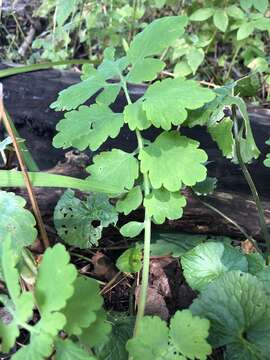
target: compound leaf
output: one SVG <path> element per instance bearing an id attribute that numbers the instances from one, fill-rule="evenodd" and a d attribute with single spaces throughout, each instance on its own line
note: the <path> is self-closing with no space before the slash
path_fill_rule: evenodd
<path id="1" fill-rule="evenodd" d="M 82 151 L 89 147 L 93 151 L 97 150 L 109 137 L 114 138 L 118 135 L 123 124 L 123 114 L 114 113 L 108 106 L 100 104 L 96 104 L 89 107 L 83 105 L 77 110 L 65 113 L 65 118 L 58 123 L 56 127 L 58 134 L 54 137 L 53 144 L 56 148 L 61 148 L 65 149 L 70 147 L 74 147 Z"/>
<path id="2" fill-rule="evenodd" d="M 101 237 L 103 228 L 108 226 L 111 224 L 117 224 L 118 216 L 116 209 L 110 204 L 108 197 L 104 194 L 94 193 L 88 195 L 87 199 L 81 200 L 75 196 L 75 192 L 69 189 L 62 195 L 55 208 L 54 215 L 54 222 L 58 235 L 66 242 L 71 245 L 84 249 L 96 244 Z M 98 225 L 94 224 L 98 221 Z"/>
<path id="3" fill-rule="evenodd" d="M 98 182 L 102 183 L 106 188 L 106 184 L 107 185 L 116 189 L 121 193 L 131 189 L 133 187 L 135 179 L 138 177 L 138 162 L 135 157 L 131 154 L 118 149 L 114 149 L 111 151 L 103 152 L 93 158 L 94 163 L 85 169 L 92 175 L 86 179 L 90 185 L 93 180 L 94 183 Z"/>
<path id="4" fill-rule="evenodd" d="M 142 201 L 142 192 L 140 186 L 135 186 L 134 188 L 130 190 L 126 196 L 122 199 L 118 200 L 116 204 L 116 209 L 118 212 L 122 212 L 126 215 L 127 215 L 131 212 L 136 209 L 141 205 Z"/>
<path id="5" fill-rule="evenodd" d="M 161 72 L 166 65 L 164 62 L 158 59 L 152 58 L 145 58 L 135 63 L 133 67 L 131 69 L 127 77 L 127 81 L 131 83 L 139 84 L 143 82 L 144 81 L 151 81 L 155 79 L 157 74 Z"/>
<path id="6" fill-rule="evenodd" d="M 166 79 L 162 81 L 157 81 L 149 87 L 144 95 L 143 108 L 145 110 L 148 120 L 156 127 L 161 127 L 165 130 L 170 130 L 172 125 L 180 125 L 187 119 L 187 109 L 193 110 L 202 107 L 204 104 L 213 100 L 215 96 L 214 91 L 201 87 L 196 81 L 177 78 L 175 79 Z"/>
<path id="7" fill-rule="evenodd" d="M 265 360 L 269 357 L 270 345 L 270 306 L 269 297 L 265 291 L 262 283 L 255 277 L 249 274 L 238 271 L 230 271 L 211 283 L 199 296 L 193 303 L 190 308 L 193 314 L 206 317 L 211 321 L 210 336 L 210 343 L 215 347 L 227 345 L 229 350 L 232 346 L 237 352 L 234 356 L 235 359 L 254 359 L 253 354 L 257 354 L 257 359 Z"/>
<path id="8" fill-rule="evenodd" d="M 184 196 L 179 193 L 181 192 L 170 192 L 165 189 L 159 189 L 157 190 L 153 190 L 149 195 L 145 197 L 144 202 L 145 207 L 149 217 L 153 217 L 154 221 L 158 224 L 162 224 L 166 218 L 171 220 L 180 219 L 183 213 L 183 208 L 186 204 L 186 200 Z"/>
<path id="9" fill-rule="evenodd" d="M 209 334 L 210 323 L 208 319 L 203 319 L 197 316 L 193 316 L 190 310 L 185 310 L 181 311 L 177 311 L 173 318 L 171 319 L 169 335 L 171 342 L 176 350 L 187 358 L 190 359 L 195 359 L 206 360 L 208 355 L 210 355 L 212 351 L 211 347 L 207 341 L 207 338 Z"/>
<path id="10" fill-rule="evenodd" d="M 225 245 L 219 242 L 209 242 L 200 244 L 185 254 L 181 258 L 181 262 L 186 280 L 191 288 L 197 290 L 202 291 L 209 283 L 218 278 L 226 272 L 233 270 L 240 270 L 246 272 L 248 271 L 248 263 L 246 257 L 238 250 L 229 245 Z"/>
<path id="11" fill-rule="evenodd" d="M 74 285 L 74 292 L 72 296 L 68 299 L 65 308 L 61 311 L 65 316 L 67 320 L 64 329 L 69 335 L 80 335 L 82 332 L 82 328 L 86 328 L 90 326 L 96 319 L 96 313 L 101 307 L 103 303 L 102 297 L 99 293 L 99 287 L 97 282 L 93 279 L 80 276 L 75 280 Z"/>
<path id="12" fill-rule="evenodd" d="M 139 130 L 143 130 L 148 128 L 151 126 L 151 122 L 147 119 L 146 114 L 142 107 L 142 101 L 141 99 L 133 103 L 129 104 L 125 107 L 124 112 L 124 122 L 128 124 L 129 128 L 133 131 L 137 129 Z"/>
<path id="13" fill-rule="evenodd" d="M 10 235 L 11 243 L 12 248 L 15 254 L 19 254 L 22 248 L 25 246 L 31 245 L 35 240 L 37 235 L 37 231 L 34 226 L 36 225 L 35 219 L 31 212 L 23 208 L 27 202 L 22 197 L 18 196 L 11 192 L 0 191 L 0 210 L 1 214 L 0 219 L 0 237 L 3 241 L 8 235 Z"/>
<path id="14" fill-rule="evenodd" d="M 207 155 L 203 150 L 198 149 L 199 143 L 194 140 L 181 135 L 176 131 L 172 131 L 170 132 L 164 132 L 158 136 L 152 144 L 140 152 L 139 157 L 141 161 L 141 171 L 144 173 L 148 173 L 152 185 L 154 189 L 158 189 L 163 186 L 168 190 L 174 192 L 181 189 L 182 185 L 193 186 L 196 182 L 203 181 L 206 177 L 207 170 L 203 163 L 205 163 L 207 159 Z"/>
<path id="15" fill-rule="evenodd" d="M 69 263 L 70 257 L 64 246 L 61 244 L 57 244 L 52 248 L 48 248 L 43 256 L 41 264 L 39 268 L 38 274 L 35 287 L 35 296 L 41 315 L 47 315 L 54 311 L 57 311 L 65 307 L 67 300 L 72 296 L 74 289 L 73 284 L 76 278 L 77 274 L 75 266 Z"/>

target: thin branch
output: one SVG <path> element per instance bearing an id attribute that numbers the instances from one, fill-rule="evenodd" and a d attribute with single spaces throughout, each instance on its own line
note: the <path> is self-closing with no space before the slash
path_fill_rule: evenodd
<path id="1" fill-rule="evenodd" d="M 44 248 L 46 249 L 50 246 L 47 234 L 41 215 L 35 196 L 33 190 L 27 170 L 22 153 L 13 130 L 8 120 L 6 113 L 4 109 L 3 100 L 3 86 L 0 82 L 0 118 L 2 118 L 5 127 L 9 135 L 12 140 L 13 144 L 24 179 L 29 196 L 30 201 L 36 218 Z"/>

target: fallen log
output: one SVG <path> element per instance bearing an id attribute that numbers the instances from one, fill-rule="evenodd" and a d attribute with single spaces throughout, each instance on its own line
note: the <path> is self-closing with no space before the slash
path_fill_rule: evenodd
<path id="1" fill-rule="evenodd" d="M 51 144 L 57 122 L 62 118 L 62 113 L 51 110 L 48 106 L 56 99 L 58 92 L 71 85 L 79 82 L 80 76 L 79 72 L 59 70 L 46 70 L 12 76 L 2 79 L 4 87 L 5 105 L 12 117 L 22 137 L 25 138 L 28 146 L 41 169 L 48 169 L 54 166 L 59 161 L 64 159 L 65 151 L 53 148 Z M 211 162 L 208 167 L 210 175 L 219 178 L 219 190 L 249 193 L 249 190 L 238 166 L 223 158 L 215 143 L 211 139 L 204 128 L 196 127 L 190 130 L 184 130 L 188 135 L 200 141 L 201 145 L 207 152 Z M 270 110 L 257 107 L 250 107 L 249 110 L 252 126 L 257 143 L 262 153 L 261 157 L 249 167 L 259 191 L 264 197 L 270 197 L 269 169 L 265 168 L 262 162 L 269 150 L 265 142 L 270 136 Z M 137 146 L 135 136 L 124 127 L 117 139 L 107 141 L 100 149 L 107 150 L 114 146 L 130 152 Z M 133 99 L 140 97 L 145 92 L 146 86 L 131 86 L 129 90 Z M 121 92 L 112 107 L 114 111 L 121 112 L 125 104 L 125 97 Z M 158 134 L 159 129 L 144 132 L 146 137 L 152 139 Z"/>

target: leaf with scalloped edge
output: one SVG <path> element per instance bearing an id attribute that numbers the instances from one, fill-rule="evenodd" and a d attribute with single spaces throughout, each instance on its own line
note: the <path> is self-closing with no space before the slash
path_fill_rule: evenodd
<path id="1" fill-rule="evenodd" d="M 210 320 L 211 324 L 209 341 L 214 347 L 227 346 L 228 351 L 232 347 L 237 351 L 234 356 L 235 359 L 255 359 L 266 360 L 269 358 L 270 346 L 270 304 L 269 297 L 265 291 L 263 284 L 254 276 L 240 271 L 230 271 L 225 274 L 210 284 L 199 296 L 193 303 L 190 308 L 193 314 L 206 317 Z M 256 354 L 257 358 L 251 357 Z"/>
<path id="2" fill-rule="evenodd" d="M 68 189 L 64 193 L 56 205 L 54 212 L 54 223 L 58 234 L 64 241 L 70 245 L 85 249 L 97 244 L 101 237 L 103 229 L 111 224 L 116 225 L 118 218 L 117 212 L 113 205 L 110 204 L 108 196 L 104 194 L 94 193 L 89 194 L 87 198 L 82 200 L 76 197 L 73 190 Z"/>
<path id="3" fill-rule="evenodd" d="M 125 216 L 126 215 L 127 215 L 131 212 L 139 207 L 142 203 L 143 198 L 142 196 L 142 192 L 140 186 L 136 186 L 130 190 L 123 199 L 119 199 L 116 204 L 116 210 L 119 212 L 123 212 Z"/>
<path id="4" fill-rule="evenodd" d="M 173 125 L 180 125 L 187 119 L 187 110 L 193 110 L 201 107 L 215 98 L 215 93 L 211 90 L 204 88 L 198 83 L 192 80 L 187 80 L 180 78 L 174 79 L 166 79 L 162 81 L 157 81 L 148 88 L 143 97 L 143 110 L 146 112 L 147 118 L 155 127 L 160 127 L 166 130 L 170 130 Z"/>
<path id="5" fill-rule="evenodd" d="M 206 242 L 198 245 L 186 253 L 181 258 L 181 262 L 185 278 L 189 285 L 192 289 L 201 291 L 210 283 L 221 276 L 226 272 L 234 270 L 240 270 L 246 272 L 248 271 L 248 263 L 246 257 L 241 252 L 230 245 L 225 245 L 220 242 Z"/>
<path id="6" fill-rule="evenodd" d="M 96 319 L 94 323 L 93 323 L 87 328 L 82 329 L 82 334 L 79 335 L 79 338 L 80 342 L 86 346 L 90 346 L 91 348 L 102 344 L 106 341 L 107 341 L 108 336 L 111 331 L 111 325 L 107 320 L 107 316 L 105 311 L 101 308 L 97 313 L 96 311 Z"/>
<path id="7" fill-rule="evenodd" d="M 144 223 L 139 222 L 135 221 L 131 221 L 127 223 L 120 228 L 120 232 L 122 236 L 127 237 L 133 238 L 139 235 L 144 228 Z"/>
<path id="8" fill-rule="evenodd" d="M 177 311 L 171 320 L 170 326 L 168 329 L 166 322 L 155 316 L 153 317 L 147 316 L 143 318 L 139 325 L 137 333 L 133 338 L 128 341 L 126 347 L 131 357 L 135 360 L 139 360 L 143 359 L 152 360 L 162 359 L 167 360 L 183 360 L 192 359 L 207 360 L 207 355 L 211 354 L 212 350 L 206 339 L 208 338 L 210 324 L 208 320 L 196 316 L 192 316 L 191 310 L 184 310 L 182 311 Z"/>
<path id="9" fill-rule="evenodd" d="M 140 99 L 135 102 L 127 105 L 124 110 L 123 114 L 124 116 L 124 122 L 128 124 L 129 128 L 133 131 L 137 129 L 140 130 L 144 130 L 150 127 L 151 126 L 151 122 L 147 119 L 146 114 L 142 107 L 142 100 Z"/>
<path id="10" fill-rule="evenodd" d="M 43 256 L 41 264 L 39 267 L 38 275 L 36 281 L 34 292 L 35 296 L 41 315 L 46 315 L 54 311 L 58 311 L 65 307 L 67 301 L 72 295 L 74 290 L 74 286 L 73 284 L 77 275 L 76 267 L 70 263 L 70 257 L 64 246 L 61 244 L 57 244 L 52 248 L 48 248 Z"/>
<path id="11" fill-rule="evenodd" d="M 98 182 L 102 183 L 105 187 L 107 185 L 116 189 L 121 193 L 131 189 L 133 187 L 135 179 L 137 179 L 139 172 L 138 162 L 136 158 L 131 153 L 127 153 L 121 150 L 117 149 L 113 149 L 113 150 L 101 153 L 93 158 L 93 164 L 89 166 L 86 170 L 92 175 L 86 179 L 90 186 L 92 180 L 94 183 Z"/>
<path id="12" fill-rule="evenodd" d="M 136 247 L 128 249 L 117 259 L 116 265 L 119 270 L 123 272 L 134 273 L 138 272 L 141 270 L 142 266 L 142 253 L 140 248 Z"/>
<path id="13" fill-rule="evenodd" d="M 158 189 L 152 191 L 149 195 L 145 197 L 144 201 L 144 205 L 146 210 L 149 217 L 153 217 L 154 221 L 158 224 L 162 224 L 166 219 L 173 220 L 181 218 L 183 212 L 183 208 L 186 204 L 186 200 L 184 196 L 179 192 L 170 192 L 165 189 Z"/>
<path id="14" fill-rule="evenodd" d="M 10 235 L 11 243 L 12 248 L 15 254 L 19 254 L 22 248 L 26 246 L 31 245 L 35 240 L 37 235 L 37 231 L 35 227 L 36 224 L 35 219 L 31 212 L 24 208 L 26 204 L 25 199 L 12 193 L 13 192 L 0 191 L 0 239 L 5 239 L 7 235 Z"/>
<path id="15" fill-rule="evenodd" d="M 92 356 L 77 343 L 74 342 L 68 339 L 63 340 L 58 338 L 55 344 L 56 351 L 55 356 L 55 360 L 93 360 L 97 359 Z"/>
<path id="16" fill-rule="evenodd" d="M 144 81 L 151 81 L 155 79 L 158 73 L 159 73 L 163 70 L 166 65 L 166 63 L 158 59 L 152 58 L 145 58 L 135 63 L 134 65 L 129 72 L 127 76 L 127 81 L 131 83 L 139 84 L 143 82 Z"/>
<path id="17" fill-rule="evenodd" d="M 223 120 L 213 125 L 208 127 L 208 131 L 210 134 L 213 140 L 217 143 L 219 148 L 222 152 L 223 156 L 224 156 L 228 158 L 232 158 L 233 157 L 234 147 L 234 140 L 232 132 L 233 124 L 232 120 L 230 118 L 226 118 Z"/>
<path id="18" fill-rule="evenodd" d="M 65 119 L 60 120 L 56 127 L 57 133 L 53 140 L 53 145 L 57 148 L 61 148 L 66 149 L 70 147 L 75 147 L 81 151 L 86 149 L 88 146 L 93 151 L 97 150 L 109 137 L 114 138 L 119 134 L 120 130 L 124 123 L 122 114 L 113 112 L 108 106 L 101 104 L 95 104 L 89 107 L 84 105 L 73 111 L 65 113 Z"/>
<path id="19" fill-rule="evenodd" d="M 101 307 L 103 303 L 103 299 L 99 292 L 99 286 L 96 280 L 81 276 L 75 280 L 74 285 L 74 292 L 72 296 L 68 299 L 65 307 L 62 312 L 65 316 L 67 320 L 65 325 L 64 330 L 68 335 L 79 335 L 82 333 L 82 329 L 90 326 L 90 324 L 94 323 L 96 319 L 96 313 Z"/>
<path id="20" fill-rule="evenodd" d="M 172 131 L 168 132 L 164 132 L 157 137 L 153 143 L 139 153 L 139 158 L 141 161 L 141 171 L 144 173 L 148 173 L 152 185 L 154 189 L 160 189 L 162 186 L 168 190 L 174 192 L 181 189 L 182 185 L 193 186 L 197 182 L 202 181 L 206 178 L 207 170 L 203 164 L 207 161 L 207 155 L 203 150 L 198 149 L 199 143 L 194 140 L 181 135 L 176 131 Z"/>

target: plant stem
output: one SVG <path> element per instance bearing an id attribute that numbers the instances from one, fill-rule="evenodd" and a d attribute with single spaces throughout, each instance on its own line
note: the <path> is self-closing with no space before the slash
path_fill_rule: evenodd
<path id="1" fill-rule="evenodd" d="M 239 44 L 236 48 L 236 49 L 230 64 L 228 68 L 228 70 L 224 78 L 224 81 L 227 81 L 228 80 L 231 73 L 233 67 L 235 63 L 239 52 L 241 48 L 241 47 Z"/>
<path id="2" fill-rule="evenodd" d="M 238 122 L 236 114 L 236 108 L 234 104 L 232 107 L 232 113 L 234 128 L 235 143 L 236 149 L 236 154 L 239 165 L 248 184 L 258 211 L 260 225 L 266 245 L 267 245 L 267 250 L 266 254 L 269 255 L 270 253 L 270 234 L 267 227 L 264 214 L 264 210 L 261 203 L 260 198 L 255 185 L 251 176 L 243 160 L 241 152 L 241 148 L 239 138 Z"/>
<path id="3" fill-rule="evenodd" d="M 144 227 L 144 253 L 143 262 L 142 277 L 140 291 L 137 314 L 135 324 L 134 332 L 134 336 L 136 336 L 138 332 L 138 328 L 141 321 L 144 315 L 147 297 L 147 293 L 149 277 L 150 258 L 151 238 L 151 216 L 150 218 L 145 210 Z M 150 193 L 150 185 L 149 180 L 147 174 L 143 174 L 144 192 L 144 198 Z M 142 151 L 144 147 L 143 140 L 140 131 L 136 128 L 136 134 L 139 150 Z M 127 99 L 128 104 L 132 103 L 130 98 L 125 80 L 121 76 L 121 80 L 124 92 Z"/>

